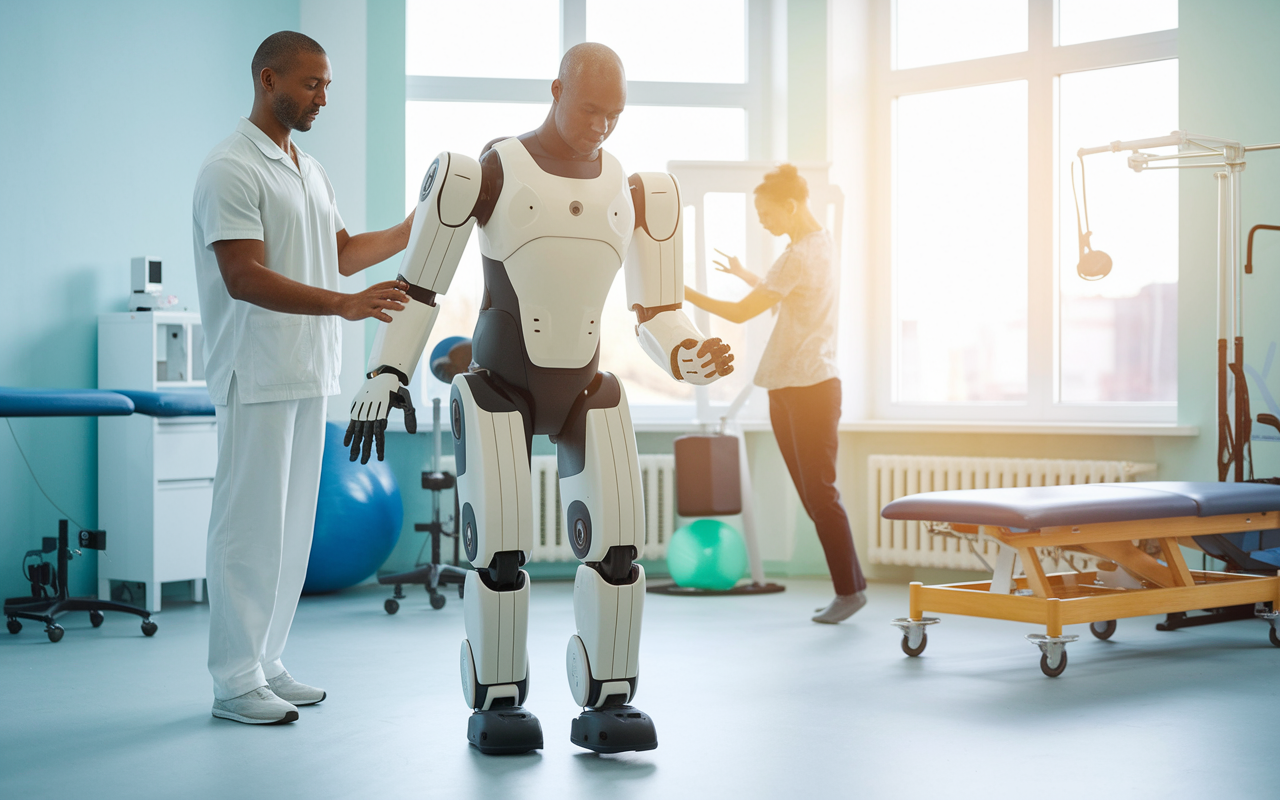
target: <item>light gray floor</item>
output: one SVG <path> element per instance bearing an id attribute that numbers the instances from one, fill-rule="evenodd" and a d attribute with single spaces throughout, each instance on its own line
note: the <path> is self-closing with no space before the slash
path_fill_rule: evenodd
<path id="1" fill-rule="evenodd" d="M 1160 634 L 1150 618 L 1122 621 L 1112 642 L 1095 641 L 1082 626 L 1061 679 L 1042 677 L 1036 648 L 1021 639 L 1031 625 L 948 616 L 932 630 L 925 655 L 908 660 L 888 619 L 906 614 L 905 586 L 872 585 L 870 604 L 845 625 L 820 627 L 807 617 L 828 599 L 829 582 L 792 580 L 785 595 L 699 599 L 648 595 L 638 705 L 655 719 L 661 744 L 654 752 L 603 757 L 581 751 L 566 740 L 574 708 L 563 676 L 564 646 L 572 630 L 571 583 L 535 582 L 531 609 L 532 709 L 542 720 L 547 748 L 538 755 L 483 757 L 465 743 L 466 718 L 455 663 L 462 630 L 462 607 L 453 594 L 445 610 L 430 611 L 424 593 L 412 593 L 394 618 L 382 612 L 383 587 L 368 587 L 328 597 L 303 598 L 285 659 L 295 676 L 327 688 L 331 697 L 289 726 L 251 727 L 210 718 L 211 695 L 204 667 L 207 606 L 177 604 L 159 616 L 156 638 L 142 638 L 135 618 L 113 615 L 96 631 L 82 614 L 68 615 L 63 642 L 51 645 L 34 622 L 16 636 L 0 634 L 0 798 L 599 798 L 1058 797 L 1085 792 L 1107 796 L 1276 798 L 1280 650 L 1268 644 L 1265 623 L 1253 620 Z"/>

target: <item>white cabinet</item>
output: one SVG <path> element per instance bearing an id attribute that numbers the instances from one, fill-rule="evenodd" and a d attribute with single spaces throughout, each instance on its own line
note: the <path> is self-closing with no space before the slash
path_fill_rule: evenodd
<path id="1" fill-rule="evenodd" d="M 161 610 L 161 583 L 191 581 L 193 600 L 202 600 L 205 571 L 205 550 L 217 456 L 217 430 L 213 416 L 158 417 L 136 414 L 124 417 L 102 417 L 98 422 L 99 527 L 108 532 L 108 549 L 98 554 L 99 596 L 109 600 L 111 580 L 143 583 L 146 587 L 145 606 L 152 612 Z M 98 326 L 98 387 L 105 389 L 158 391 L 204 386 L 203 335 L 198 314 L 187 312 L 129 312 L 100 315 Z"/>

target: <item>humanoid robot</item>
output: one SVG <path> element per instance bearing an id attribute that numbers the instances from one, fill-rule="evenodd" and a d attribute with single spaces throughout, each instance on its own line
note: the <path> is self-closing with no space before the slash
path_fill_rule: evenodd
<path id="1" fill-rule="evenodd" d="M 542 747 L 541 724 L 524 707 L 529 677 L 526 648 L 529 578 L 522 568 L 534 539 L 529 457 L 532 435 L 547 433 L 556 444 L 565 529 L 580 564 L 573 589 L 577 633 L 569 639 L 566 667 L 573 698 L 585 710 L 571 725 L 572 743 L 601 753 L 651 749 L 658 745 L 652 720 L 629 704 L 636 691 L 645 574 L 637 561 L 644 545 L 644 511 L 636 445 L 625 393 L 616 376 L 597 370 L 603 304 L 619 267 L 626 266 L 627 305 L 636 311 L 638 343 L 656 364 L 676 380 L 705 385 L 733 371 L 728 345 L 703 336 L 682 311 L 683 287 L 681 204 L 676 179 L 664 173 L 625 174 L 615 158 L 595 145 L 595 160 L 557 158 L 545 143 L 552 117 L 537 131 L 491 143 L 479 161 L 451 152 L 441 153 L 426 172 L 400 277 L 409 284 L 410 303 L 379 328 L 370 357 L 367 381 L 353 403 L 347 442 L 366 462 L 375 441 L 380 459 L 389 408 L 412 409 L 407 388 L 437 315 L 437 297 L 446 293 L 473 226 L 478 223 L 486 291 L 473 337 L 471 371 L 453 378 L 449 411 L 454 439 L 463 547 L 473 568 L 464 582 L 465 637 L 460 658 L 464 697 L 474 711 L 468 725 L 468 740 L 483 753 L 519 753 Z"/>

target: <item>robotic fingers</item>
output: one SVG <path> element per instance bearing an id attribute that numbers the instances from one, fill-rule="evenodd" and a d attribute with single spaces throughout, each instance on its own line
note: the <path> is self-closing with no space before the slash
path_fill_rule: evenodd
<path id="1" fill-rule="evenodd" d="M 673 373 L 677 374 L 679 378 L 695 385 L 706 385 L 733 372 L 734 355 L 730 352 L 730 346 L 724 343 L 718 338 L 710 338 L 700 342 L 694 339 L 687 339 L 681 342 L 672 354 Z"/>
<path id="2" fill-rule="evenodd" d="M 408 389 L 399 385 L 399 377 L 389 371 L 371 376 L 357 395 L 351 407 L 351 419 L 343 441 L 343 446 L 350 446 L 350 460 L 355 461 L 359 457 L 362 464 L 367 463 L 375 444 L 377 457 L 380 461 L 384 459 L 385 434 L 388 414 L 393 407 L 403 409 L 406 430 L 410 433 L 416 433 L 416 413 Z"/>
<path id="3" fill-rule="evenodd" d="M 734 358 L 728 345 L 718 338 L 705 338 L 679 307 L 669 307 L 651 316 L 643 309 L 638 310 L 644 320 L 637 327 L 638 343 L 654 362 L 668 371 L 673 378 L 697 385 L 706 385 L 731 373 Z"/>

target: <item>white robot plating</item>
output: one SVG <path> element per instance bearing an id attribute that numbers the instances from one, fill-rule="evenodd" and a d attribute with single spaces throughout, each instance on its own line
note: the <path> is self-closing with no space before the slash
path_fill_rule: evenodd
<path id="1" fill-rule="evenodd" d="M 378 329 L 368 367 L 368 379 L 352 406 L 353 460 L 360 445 L 367 460 L 373 439 L 382 458 L 382 434 L 390 407 L 413 409 L 406 390 L 436 318 L 436 296 L 446 293 L 472 226 L 479 222 L 486 292 L 472 341 L 472 370 L 453 379 L 450 407 L 457 470 L 462 544 L 475 571 L 466 578 L 464 601 L 466 634 L 460 656 L 464 699 L 474 710 L 471 740 L 484 752 L 505 752 L 493 722 L 476 723 L 476 716 L 504 709 L 516 727 L 537 721 L 522 710 L 529 676 L 526 647 L 529 577 L 522 567 L 532 546 L 533 516 L 528 450 L 533 434 L 548 434 L 557 445 L 563 521 L 580 564 L 573 589 L 577 633 L 569 639 L 566 667 L 574 700 L 586 710 L 624 708 L 635 694 L 645 578 L 637 560 L 643 551 L 644 511 L 635 439 L 624 389 L 615 376 L 597 370 L 603 305 L 618 269 L 625 266 L 628 306 L 637 313 L 637 338 L 644 352 L 674 379 L 705 385 L 732 371 L 728 345 L 702 335 L 681 309 L 684 289 L 680 192 L 674 177 L 657 172 L 626 176 L 616 158 L 601 149 L 598 177 L 566 177 L 547 171 L 518 138 L 495 143 L 479 162 L 454 153 L 441 153 L 426 174 L 400 275 L 410 286 L 410 304 Z M 574 724 L 574 743 L 595 748 L 589 729 Z M 657 746 L 653 743 L 619 744 L 608 751 Z M 618 719 L 644 717 L 630 707 Z"/>

